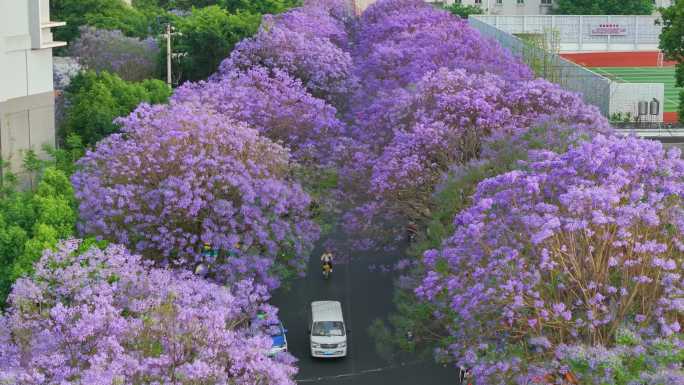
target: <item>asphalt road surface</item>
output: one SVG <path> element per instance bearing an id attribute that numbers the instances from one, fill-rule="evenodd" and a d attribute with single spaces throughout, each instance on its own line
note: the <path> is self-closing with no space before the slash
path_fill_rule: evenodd
<path id="1" fill-rule="evenodd" d="M 348 264 L 335 264 L 330 280 L 324 280 L 320 272 L 319 249 L 314 252 L 309 263 L 309 273 L 306 278 L 295 280 L 289 289 L 281 289 L 275 292 L 272 303 L 279 307 L 281 320 L 288 331 L 287 335 L 289 351 L 298 359 L 299 372 L 296 378 L 298 383 L 335 385 L 340 384 L 369 385 L 436 385 L 459 384 L 454 368 L 445 368 L 432 362 L 408 356 L 400 362 L 389 362 L 376 352 L 375 342 L 367 331 L 374 319 L 387 317 L 393 309 L 392 298 L 393 294 L 392 275 L 370 270 L 369 265 L 391 264 L 398 259 L 397 253 L 379 256 L 363 255 L 354 255 Z M 349 330 L 348 357 L 341 359 L 315 359 L 310 357 L 306 323 L 308 306 L 314 300 L 339 300 L 342 304 L 345 321 Z"/>

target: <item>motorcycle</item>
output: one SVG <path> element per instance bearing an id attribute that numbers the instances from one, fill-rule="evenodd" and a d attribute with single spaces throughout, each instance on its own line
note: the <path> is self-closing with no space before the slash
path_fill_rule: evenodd
<path id="1" fill-rule="evenodd" d="M 410 245 L 416 242 L 416 241 L 418 230 L 417 226 L 412 222 L 410 222 L 406 227 L 407 242 Z"/>
<path id="2" fill-rule="evenodd" d="M 460 385 L 471 385 L 471 382 L 472 374 L 470 369 L 465 367 L 459 366 L 458 370 L 459 382 Z"/>
<path id="3" fill-rule="evenodd" d="M 322 270 L 324 279 L 329 279 L 330 275 L 332 272 L 332 268 L 331 264 L 327 263 L 324 263 L 323 266 Z"/>

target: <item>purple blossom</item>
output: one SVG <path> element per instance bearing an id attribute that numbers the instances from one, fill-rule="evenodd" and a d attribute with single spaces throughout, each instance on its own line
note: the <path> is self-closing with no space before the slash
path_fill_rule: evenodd
<path id="1" fill-rule="evenodd" d="M 152 38 L 142 40 L 124 36 L 120 30 L 106 30 L 85 26 L 80 28 L 80 37 L 76 39 L 71 47 L 71 54 L 76 57 L 82 66 L 95 71 L 107 71 L 116 74 L 123 79 L 130 81 L 139 81 L 156 77 L 159 48 L 156 41 Z"/>
<path id="2" fill-rule="evenodd" d="M 278 284 L 269 274 L 274 267 L 301 273 L 318 233 L 317 225 L 309 219 L 310 197 L 289 177 L 290 163 L 288 152 L 245 124 L 194 103 L 175 103 L 169 106 L 141 106 L 128 117 L 121 119 L 122 133 L 110 136 L 79 161 L 80 169 L 72 178 L 82 220 L 81 231 L 124 244 L 165 266 L 183 266 L 193 270 L 200 261 L 210 265 L 210 274 L 219 279 L 232 281 L 247 276 L 255 276 L 272 287 Z M 221 251 L 218 259 L 210 260 L 202 252 L 204 242 Z"/>
<path id="3" fill-rule="evenodd" d="M 294 384 L 294 359 L 287 354 L 272 359 L 267 357 L 272 339 L 259 328 L 250 327 L 249 321 L 260 311 L 266 315 L 264 322 L 277 322 L 275 309 L 263 303 L 268 299 L 267 288 L 248 280 L 237 282 L 229 288 L 205 281 L 187 272 L 151 268 L 140 256 L 132 255 L 122 246 L 110 245 L 104 250 L 94 248 L 82 253 L 77 252 L 80 242 L 72 240 L 60 244 L 55 252 L 46 251 L 36 266 L 34 278 L 19 278 L 10 296 L 10 309 L 0 317 L 0 379 L 9 383 L 25 384 L 78 382 L 92 384 L 117 383 L 137 383 L 144 377 L 146 382 L 187 384 L 214 383 L 254 384 L 265 381 L 270 384 Z"/>
<path id="4" fill-rule="evenodd" d="M 238 71 L 229 72 L 208 82 L 186 83 L 176 90 L 172 98 L 172 103 L 194 103 L 202 105 L 228 117 L 246 123 L 255 128 L 263 135 L 290 148 L 295 158 L 303 163 L 320 165 L 330 160 L 330 155 L 339 139 L 344 133 L 344 126 L 336 117 L 336 110 L 322 100 L 314 98 L 302 86 L 301 82 L 292 78 L 285 72 L 278 69 L 268 70 L 261 67 L 253 67 L 244 72 Z"/>
<path id="5" fill-rule="evenodd" d="M 634 319 L 644 328 L 640 337 L 651 338 L 650 330 L 659 330 L 662 336 L 671 336 L 681 328 L 678 321 L 684 314 L 677 301 L 684 292 L 684 281 L 679 273 L 671 276 L 676 253 L 675 240 L 682 241 L 684 233 L 673 213 L 680 211 L 684 190 L 684 164 L 677 149 L 666 151 L 659 142 L 630 138 L 607 137 L 599 135 L 590 141 L 578 143 L 565 153 L 533 153 L 522 169 L 481 181 L 472 199 L 473 205 L 456 216 L 453 235 L 444 241 L 441 249 L 430 251 L 424 260 L 427 272 L 415 293 L 437 309 L 450 308 L 460 317 L 443 318 L 444 328 L 453 332 L 451 337 L 468 346 L 495 341 L 514 343 L 508 336 L 526 335 L 531 338 L 541 332 L 555 346 L 562 344 L 613 344 L 615 335 L 608 334 L 623 323 L 625 318 Z M 635 189 L 652 198 L 648 203 L 629 199 Z M 602 218 L 614 218 L 607 221 L 595 221 L 598 210 Z M 633 256 L 629 261 L 624 260 L 625 249 Z M 462 352 L 457 351 L 453 360 L 460 361 Z M 452 326 L 458 318 L 469 320 Z M 609 243 L 606 239 L 617 239 L 619 243 Z M 554 313 L 558 318 L 544 316 Z"/>
<path id="6" fill-rule="evenodd" d="M 225 75 L 235 70 L 245 70 L 257 66 L 273 69 L 279 68 L 298 80 L 316 97 L 322 98 L 339 108 L 345 108 L 348 94 L 356 87 L 356 81 L 352 73 L 352 59 L 349 53 L 338 46 L 331 39 L 344 46 L 345 41 L 337 41 L 342 32 L 334 19 L 314 7 L 310 12 L 306 10 L 295 10 L 279 17 L 265 16 L 257 36 L 244 40 L 237 44 L 229 57 L 221 63 L 218 76 Z M 322 24 L 324 28 L 319 35 L 312 24 Z"/>

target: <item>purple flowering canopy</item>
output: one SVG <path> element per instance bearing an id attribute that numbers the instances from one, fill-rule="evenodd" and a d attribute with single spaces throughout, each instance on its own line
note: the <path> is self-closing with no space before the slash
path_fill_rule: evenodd
<path id="1" fill-rule="evenodd" d="M 244 122 L 257 129 L 263 135 L 288 147 L 295 159 L 302 163 L 319 165 L 328 161 L 331 148 L 344 133 L 344 126 L 335 116 L 336 110 L 322 100 L 313 97 L 303 88 L 300 81 L 292 78 L 285 72 L 279 69 L 268 70 L 262 67 L 253 67 L 243 71 L 231 71 L 208 82 L 186 83 L 175 91 L 171 103 L 196 103 L 238 121 Z"/>
<path id="2" fill-rule="evenodd" d="M 244 276 L 256 276 L 271 287 L 277 286 L 277 279 L 268 277 L 275 271 L 280 276 L 303 272 L 309 252 L 319 233 L 317 225 L 309 218 L 310 198 L 297 183 L 290 180 L 290 161 L 288 152 L 247 125 L 194 103 L 176 103 L 169 106 L 142 105 L 127 118 L 120 119 L 123 133 L 110 136 L 102 141 L 79 161 L 80 170 L 73 175 L 72 180 L 79 205 L 82 232 L 125 245 L 162 265 L 181 266 L 192 269 L 199 263 L 207 265 L 215 278 L 232 282 Z M 204 242 L 221 251 L 219 256 L 208 256 L 201 253 Z"/>
<path id="3" fill-rule="evenodd" d="M 275 310 L 262 302 L 268 299 L 267 289 L 248 280 L 235 283 L 230 289 L 201 279 L 191 273 L 152 268 L 139 256 L 130 254 L 123 246 L 111 245 L 104 250 L 93 248 L 83 253 L 78 253 L 79 241 L 71 240 L 59 245 L 56 251 L 47 250 L 35 267 L 35 275 L 31 278 L 22 278 L 17 281 L 10 296 L 10 309 L 0 317 L 0 382 L 16 384 L 203 384 L 290 385 L 297 370 L 294 366 L 294 358 L 285 353 L 273 358 L 266 357 L 271 345 L 271 338 L 263 332 L 269 322 L 275 322 Z M 266 315 L 264 320 L 250 323 L 260 311 Z"/>
<path id="4" fill-rule="evenodd" d="M 291 31 L 309 36 L 328 39 L 342 50 L 348 51 L 350 42 L 344 22 L 345 19 L 336 18 L 333 14 L 336 10 L 324 4 L 320 4 L 312 2 L 303 7 L 297 8 L 276 16 L 272 16 L 278 25 Z"/>
<path id="5" fill-rule="evenodd" d="M 468 73 L 464 70 L 449 70 L 443 69 L 425 75 L 414 92 L 401 99 L 395 101 L 395 106 L 386 116 L 387 130 L 393 130 L 394 137 L 374 163 L 371 181 L 371 191 L 379 197 L 402 206 L 407 216 L 415 218 L 429 217 L 429 201 L 436 185 L 453 164 L 462 164 L 481 156 L 482 148 L 487 141 L 517 137 L 526 132 L 540 120 L 555 120 L 559 123 L 572 122 L 578 132 L 591 126 L 594 131 L 608 130 L 608 124 L 596 107 L 584 104 L 579 95 L 562 90 L 559 86 L 543 80 L 525 81 L 507 81 L 493 74 L 478 75 Z"/>
<path id="6" fill-rule="evenodd" d="M 342 108 L 346 105 L 348 94 L 357 86 L 351 74 L 352 68 L 352 60 L 350 55 L 329 39 L 336 39 L 342 31 L 325 33 L 328 37 L 315 34 L 303 27 L 300 31 L 287 28 L 297 26 L 299 18 L 303 15 L 311 18 L 315 15 L 297 9 L 294 14 L 284 15 L 282 24 L 277 17 L 265 16 L 259 31 L 254 37 L 246 39 L 237 44 L 230 56 L 221 63 L 218 75 L 225 75 L 236 69 L 243 70 L 256 66 L 273 69 L 278 68 L 299 79 L 312 95 L 327 101 L 337 108 Z M 331 16 L 322 17 L 322 25 L 336 22 Z M 308 19 L 302 22 L 304 27 L 311 25 L 314 22 Z"/>
<path id="7" fill-rule="evenodd" d="M 488 362 L 475 354 L 479 347 L 493 346 L 497 349 L 528 344 L 543 348 L 544 352 L 576 343 L 609 346 L 614 345 L 618 328 L 627 327 L 644 341 L 668 337 L 681 331 L 681 321 L 684 315 L 684 278 L 681 273 L 684 248 L 684 163 L 677 148 L 666 151 L 659 142 L 630 138 L 606 137 L 599 135 L 590 142 L 583 142 L 563 154 L 540 150 L 523 169 L 485 180 L 479 184 L 471 207 L 456 216 L 453 235 L 445 241 L 440 249 L 425 252 L 426 274 L 416 293 L 420 298 L 433 304 L 438 310 L 437 316 L 451 334 L 448 338 L 459 342 L 444 347 L 457 361 L 477 366 L 482 380 L 500 378 L 506 370 L 519 375 L 515 362 L 505 364 Z M 536 359 L 546 359 L 543 352 Z"/>
<path id="8" fill-rule="evenodd" d="M 355 65 L 355 72 L 364 86 L 364 93 L 372 97 L 379 90 L 388 90 L 407 86 L 420 80 L 425 73 L 444 67 L 450 69 L 462 68 L 472 73 L 495 73 L 509 80 L 531 79 L 532 71 L 493 40 L 483 38 L 477 31 L 468 26 L 467 22 L 459 19 L 420 0 L 380 0 L 369 7 L 361 16 L 358 34 L 360 41 L 354 53 Z"/>
<path id="9" fill-rule="evenodd" d="M 79 64 L 95 71 L 107 71 L 116 74 L 123 79 L 129 81 L 140 81 L 155 77 L 157 69 L 157 62 L 160 50 L 155 39 L 149 38 L 143 40 L 126 36 L 119 30 L 106 30 L 85 26 L 80 28 L 80 34 L 71 47 L 70 51 L 71 55 L 77 57 Z"/>

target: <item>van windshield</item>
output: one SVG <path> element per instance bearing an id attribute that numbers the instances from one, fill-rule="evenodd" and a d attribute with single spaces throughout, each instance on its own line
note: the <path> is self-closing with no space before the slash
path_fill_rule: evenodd
<path id="1" fill-rule="evenodd" d="M 320 321 L 314 323 L 312 330 L 312 336 L 345 336 L 344 325 L 341 321 L 337 321 Z"/>

